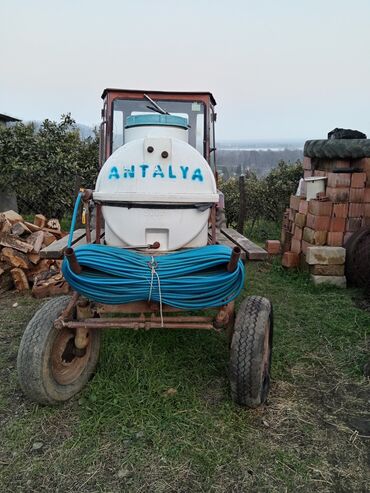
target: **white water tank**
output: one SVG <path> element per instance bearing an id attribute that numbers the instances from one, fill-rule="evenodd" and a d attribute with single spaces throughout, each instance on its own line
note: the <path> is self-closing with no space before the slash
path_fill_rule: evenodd
<path id="1" fill-rule="evenodd" d="M 208 238 L 208 221 L 211 207 L 219 198 L 213 173 L 207 162 L 197 150 L 188 144 L 187 119 L 178 116 L 154 114 L 128 117 L 125 130 L 125 145 L 117 149 L 107 160 L 100 171 L 93 196 L 95 201 L 101 201 L 103 214 L 105 221 L 105 240 L 108 245 L 121 246 L 137 246 L 159 242 L 161 251 L 171 251 L 186 247 L 206 246 Z"/>

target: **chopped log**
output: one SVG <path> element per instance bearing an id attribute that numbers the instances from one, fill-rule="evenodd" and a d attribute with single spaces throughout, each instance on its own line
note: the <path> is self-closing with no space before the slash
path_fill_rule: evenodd
<path id="1" fill-rule="evenodd" d="M 0 232 L 3 233 L 10 233 L 11 229 L 12 226 L 10 222 L 5 216 L 5 214 L 1 213 L 0 214 Z"/>
<path id="2" fill-rule="evenodd" d="M 34 224 L 39 227 L 41 228 L 45 227 L 47 220 L 47 219 L 44 215 L 40 214 L 36 214 L 34 218 Z"/>
<path id="3" fill-rule="evenodd" d="M 39 253 L 29 253 L 27 256 L 31 263 L 36 264 L 38 264 L 40 262 L 41 258 Z"/>
<path id="4" fill-rule="evenodd" d="M 1 250 L 2 257 L 7 263 L 13 267 L 17 268 L 28 269 L 32 266 L 29 260 L 27 255 L 11 248 L 7 247 L 6 247 Z"/>
<path id="5" fill-rule="evenodd" d="M 43 248 L 48 246 L 52 243 L 56 241 L 56 237 L 51 233 L 47 231 L 43 231 L 44 238 L 43 243 Z"/>
<path id="6" fill-rule="evenodd" d="M 11 270 L 11 266 L 5 262 L 0 262 L 0 293 L 2 293 L 11 289 L 12 289 L 13 285 L 13 280 L 10 272 Z"/>
<path id="7" fill-rule="evenodd" d="M 48 228 L 45 227 L 41 229 L 45 232 L 46 232 L 50 233 L 54 235 L 59 238 L 61 238 L 69 234 L 61 231 Z"/>
<path id="8" fill-rule="evenodd" d="M 54 218 L 48 220 L 46 226 L 50 229 L 54 229 L 59 231 L 61 230 L 61 226 L 59 220 Z"/>
<path id="9" fill-rule="evenodd" d="M 46 259 L 42 259 L 38 264 L 30 268 L 26 273 L 27 277 L 29 281 L 34 282 L 37 276 L 44 272 L 48 272 L 50 271 L 50 267 L 52 263 L 52 260 Z"/>
<path id="10" fill-rule="evenodd" d="M 31 232 L 40 231 L 41 229 L 43 229 L 38 226 L 32 223 L 25 221 L 24 224 L 28 227 Z"/>
<path id="11" fill-rule="evenodd" d="M 23 223 L 21 222 L 17 222 L 15 223 L 14 223 L 11 229 L 11 233 L 16 236 L 21 236 L 26 233 L 31 233 L 30 229 Z"/>
<path id="12" fill-rule="evenodd" d="M 13 248 L 22 252 L 25 253 L 32 251 L 33 247 L 33 246 L 26 242 L 21 240 L 18 238 L 9 234 L 0 233 L 0 244 L 1 246 Z"/>
<path id="13" fill-rule="evenodd" d="M 23 222 L 23 219 L 21 215 L 12 210 L 8 210 L 3 213 L 6 219 L 12 224 L 20 221 Z"/>
<path id="14" fill-rule="evenodd" d="M 32 289 L 32 295 L 37 298 L 41 298 L 53 296 L 63 294 L 68 294 L 70 289 L 68 283 L 66 282 L 61 274 L 57 274 L 52 277 L 46 280 L 35 283 Z"/>
<path id="15" fill-rule="evenodd" d="M 26 275 L 22 269 L 18 268 L 15 268 L 10 271 L 11 273 L 12 278 L 16 288 L 18 291 L 22 291 L 30 289 L 30 288 Z"/>
<path id="16" fill-rule="evenodd" d="M 39 253 L 40 250 L 44 241 L 44 232 L 42 231 L 32 232 L 31 235 L 27 238 L 26 242 L 33 246 L 32 252 L 35 253 Z"/>

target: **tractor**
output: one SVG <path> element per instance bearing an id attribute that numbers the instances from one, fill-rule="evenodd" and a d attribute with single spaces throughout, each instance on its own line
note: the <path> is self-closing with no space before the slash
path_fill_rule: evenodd
<path id="1" fill-rule="evenodd" d="M 253 243 L 225 225 L 223 197 L 217 187 L 215 135 L 215 99 L 210 92 L 171 92 L 105 89 L 102 95 L 103 105 L 100 129 L 100 169 L 94 190 L 81 190 L 77 197 L 72 219 L 70 235 L 46 247 L 49 259 L 64 256 L 62 271 L 72 290 L 71 296 L 59 296 L 46 301 L 28 323 L 20 344 L 17 363 L 20 385 L 27 397 L 39 403 L 53 405 L 70 399 L 82 389 L 93 375 L 98 361 L 101 331 L 108 328 L 142 330 L 203 330 L 225 332 L 229 342 L 230 359 L 229 374 L 232 400 L 241 406 L 255 408 L 265 402 L 269 391 L 272 349 L 273 315 L 270 300 L 259 296 L 249 296 L 242 300 L 236 314 L 235 303 L 245 284 L 245 258 L 252 255 L 248 248 Z M 74 229 L 81 210 L 84 218 L 84 231 Z"/>

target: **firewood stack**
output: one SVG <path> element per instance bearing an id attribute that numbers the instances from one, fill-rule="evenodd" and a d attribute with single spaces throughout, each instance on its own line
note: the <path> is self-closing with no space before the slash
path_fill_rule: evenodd
<path id="1" fill-rule="evenodd" d="M 66 234 L 61 231 L 60 222 L 56 219 L 48 219 L 40 214 L 35 215 L 33 223 L 25 221 L 22 216 L 11 210 L 0 214 L 0 293 L 14 287 L 19 291 L 23 291 L 31 289 L 34 296 L 39 298 L 56 294 L 68 294 L 69 288 L 61 273 L 61 260 L 43 259 L 39 256 L 41 249 L 49 245 Z"/>

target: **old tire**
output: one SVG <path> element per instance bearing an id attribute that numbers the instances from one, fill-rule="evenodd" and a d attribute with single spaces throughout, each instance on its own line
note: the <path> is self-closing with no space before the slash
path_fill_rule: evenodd
<path id="1" fill-rule="evenodd" d="M 304 149 L 304 156 L 312 158 L 316 158 L 332 160 L 334 159 L 351 160 L 361 159 L 370 155 L 370 139 L 329 139 L 327 140 L 310 140 L 305 142 Z"/>
<path id="2" fill-rule="evenodd" d="M 45 302 L 29 322 L 22 337 L 18 353 L 17 366 L 20 385 L 27 397 L 34 401 L 44 404 L 56 404 L 68 400 L 82 389 L 88 381 L 94 370 L 98 360 L 100 345 L 100 330 L 89 330 L 89 342 L 85 351 L 79 356 L 75 355 L 74 336 L 74 331 L 66 328 L 58 329 L 54 328 L 54 322 L 65 308 L 70 300 L 70 296 L 61 296 Z"/>
<path id="3" fill-rule="evenodd" d="M 253 408 L 257 407 L 265 402 L 269 391 L 272 349 L 273 321 L 272 305 L 268 299 L 257 296 L 252 296 L 245 299 L 242 303 L 237 314 L 235 324 L 230 353 L 230 375 L 231 393 L 233 401 L 242 406 Z"/>

